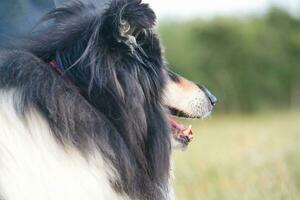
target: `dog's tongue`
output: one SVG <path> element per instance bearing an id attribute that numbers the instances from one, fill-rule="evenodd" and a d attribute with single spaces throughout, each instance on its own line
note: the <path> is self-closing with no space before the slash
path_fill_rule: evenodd
<path id="1" fill-rule="evenodd" d="M 190 125 L 187 129 L 183 124 L 178 123 L 175 119 L 176 118 L 170 117 L 170 121 L 171 125 L 172 133 L 174 137 L 180 140 L 185 138 L 188 141 L 186 142 L 191 142 L 193 138 L 193 133 Z"/>

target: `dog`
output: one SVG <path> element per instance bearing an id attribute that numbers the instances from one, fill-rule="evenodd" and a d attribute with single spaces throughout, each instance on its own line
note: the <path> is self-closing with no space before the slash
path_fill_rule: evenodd
<path id="1" fill-rule="evenodd" d="M 207 89 L 176 74 L 169 69 L 164 58 L 158 35 L 154 31 L 156 17 L 150 7 L 139 0 L 112 0 L 105 3 L 90 3 L 76 1 L 51 11 L 43 17 L 41 24 L 47 23 L 47 26 L 40 26 L 27 37 L 16 45 L 0 52 L 0 195 L 2 200 L 84 200 L 164 200 L 175 199 L 170 182 L 170 169 L 171 137 L 177 147 L 185 147 L 191 139 L 191 130 L 184 127 L 174 120 L 174 116 L 189 118 L 204 118 L 210 114 L 217 100 Z"/>

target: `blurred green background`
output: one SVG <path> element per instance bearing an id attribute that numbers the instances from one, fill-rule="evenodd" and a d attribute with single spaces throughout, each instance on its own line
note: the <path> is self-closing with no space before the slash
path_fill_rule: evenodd
<path id="1" fill-rule="evenodd" d="M 174 170 L 175 176 L 174 184 L 178 200 L 185 200 L 296 200 L 300 199 L 300 18 L 291 14 L 285 9 L 272 6 L 264 14 L 255 14 L 244 16 L 222 16 L 206 18 L 173 19 L 169 18 L 160 22 L 159 30 L 165 49 L 165 55 L 172 69 L 184 76 L 205 85 L 218 97 L 219 101 L 214 111 L 213 116 L 206 120 L 184 121 L 185 124 L 193 123 L 195 138 L 186 152 L 174 152 L 175 166 Z"/>
<path id="2" fill-rule="evenodd" d="M 193 121 L 194 133 L 194 139 L 187 151 L 183 152 L 177 151 L 173 152 L 174 159 L 175 191 L 179 200 L 300 200 L 300 194 L 300 118 L 299 111 L 271 111 L 251 115 L 231 114 L 219 114 L 209 119 L 202 121 Z"/>
<path id="3" fill-rule="evenodd" d="M 145 0 L 151 5 L 159 16 L 159 25 L 158 29 L 165 49 L 165 55 L 171 68 L 180 74 L 207 87 L 218 97 L 219 101 L 211 117 L 205 120 L 183 121 L 187 124 L 193 123 L 195 138 L 186 152 L 173 151 L 174 160 L 175 190 L 178 200 L 300 200 L 300 0 L 245 0 L 241 1 L 227 0 L 222 1 L 204 0 Z M 44 12 L 53 8 L 54 4 L 53 0 L 0 0 L 0 44 L 14 37 L 29 31 L 32 26 Z M 270 6 L 273 2 L 277 6 Z M 293 9 L 288 10 L 290 4 Z"/>

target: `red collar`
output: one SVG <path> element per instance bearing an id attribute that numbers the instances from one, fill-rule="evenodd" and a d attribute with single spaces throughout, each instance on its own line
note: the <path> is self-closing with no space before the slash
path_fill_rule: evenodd
<path id="1" fill-rule="evenodd" d="M 71 80 L 67 78 L 62 70 L 56 60 L 53 60 L 49 62 L 50 65 L 53 70 L 59 75 L 70 85 L 72 89 L 74 89 L 78 91 L 80 91 L 80 88 L 76 86 L 76 84 Z"/>
<path id="2" fill-rule="evenodd" d="M 49 63 L 53 70 L 60 75 L 63 75 L 63 72 L 60 68 L 58 64 L 55 60 L 53 60 Z"/>

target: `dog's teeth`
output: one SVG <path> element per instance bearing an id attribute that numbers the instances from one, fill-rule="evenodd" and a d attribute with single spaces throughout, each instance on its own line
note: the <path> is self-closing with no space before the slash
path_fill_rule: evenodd
<path id="1" fill-rule="evenodd" d="M 193 136 L 192 129 L 192 125 L 189 125 L 188 132 L 189 136 L 191 136 L 191 140 Z"/>

